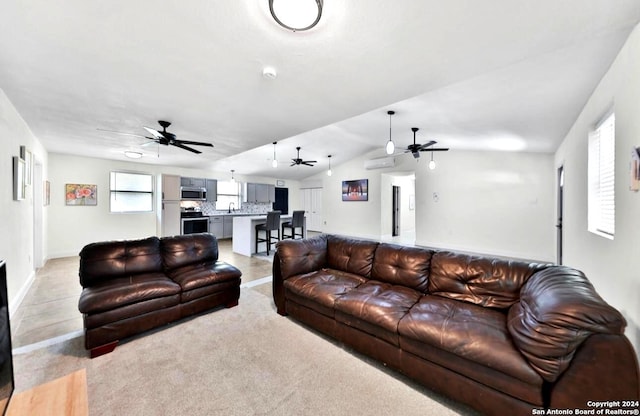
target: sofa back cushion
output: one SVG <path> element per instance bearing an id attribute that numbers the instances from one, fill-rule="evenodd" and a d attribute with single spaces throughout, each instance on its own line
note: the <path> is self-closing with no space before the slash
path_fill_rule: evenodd
<path id="1" fill-rule="evenodd" d="M 171 270 L 192 264 L 217 261 L 219 257 L 217 239 L 213 234 L 205 233 L 200 233 L 161 238 L 161 249 L 162 257 L 165 269 Z"/>
<path id="2" fill-rule="evenodd" d="M 371 273 L 375 251 L 379 243 L 365 240 L 354 239 L 340 236 L 329 235 L 327 243 L 327 267 L 355 274 L 369 278 Z"/>
<path id="3" fill-rule="evenodd" d="M 376 250 L 372 269 L 371 278 L 380 281 L 412 288 L 421 292 L 426 292 L 428 288 L 428 279 L 432 252 L 430 250 L 414 247 L 407 247 L 384 243 L 380 243 Z"/>
<path id="4" fill-rule="evenodd" d="M 327 235 L 320 235 L 311 238 L 299 240 L 283 240 L 277 243 L 277 251 L 280 264 L 280 274 L 283 280 L 298 274 L 303 274 L 318 270 L 326 266 L 327 242 Z"/>
<path id="5" fill-rule="evenodd" d="M 626 322 L 623 316 L 600 297 L 582 272 L 563 266 L 552 266 L 533 275 L 522 288 L 520 301 L 509 310 L 507 326 L 515 344 L 536 371 L 548 382 L 554 382 L 569 365 L 577 349 L 587 337 L 595 333 L 614 334 L 623 334 Z"/>
<path id="6" fill-rule="evenodd" d="M 470 302 L 481 306 L 507 309 L 519 300 L 521 287 L 533 274 L 547 266 L 540 264 L 500 259 L 443 251 L 438 251 L 433 254 L 431 262 L 431 271 L 429 279 L 429 293 L 453 299 Z"/>
<path id="7" fill-rule="evenodd" d="M 79 272 L 80 282 L 83 287 L 92 286 L 102 281 L 120 277 L 124 277 L 143 273 L 162 272 L 162 260 L 160 252 L 160 240 L 156 237 L 150 237 L 145 239 L 135 240 L 97 242 L 86 245 L 80 252 L 80 263 Z"/>

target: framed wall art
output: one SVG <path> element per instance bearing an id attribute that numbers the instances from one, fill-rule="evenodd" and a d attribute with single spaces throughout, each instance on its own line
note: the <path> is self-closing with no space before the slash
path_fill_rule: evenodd
<path id="1" fill-rule="evenodd" d="M 368 179 L 360 179 L 358 180 L 352 180 L 342 181 L 342 201 L 368 201 Z"/>
<path id="2" fill-rule="evenodd" d="M 65 184 L 65 204 L 72 206 L 93 206 L 97 205 L 97 185 L 81 184 Z"/>
<path id="3" fill-rule="evenodd" d="M 13 200 L 25 200 L 25 184 L 24 180 L 25 168 L 25 160 L 19 157 L 15 156 L 13 158 Z"/>

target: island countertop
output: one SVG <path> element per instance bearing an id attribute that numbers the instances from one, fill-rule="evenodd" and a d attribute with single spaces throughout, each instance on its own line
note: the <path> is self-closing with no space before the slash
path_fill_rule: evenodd
<path id="1" fill-rule="evenodd" d="M 240 254 L 247 256 L 250 256 L 256 252 L 255 247 L 255 241 L 256 235 L 255 226 L 266 222 L 267 215 L 252 215 L 248 216 L 237 216 L 233 218 L 233 230 L 232 247 L 234 252 Z M 291 221 L 293 215 L 281 215 L 280 220 L 283 222 Z"/>

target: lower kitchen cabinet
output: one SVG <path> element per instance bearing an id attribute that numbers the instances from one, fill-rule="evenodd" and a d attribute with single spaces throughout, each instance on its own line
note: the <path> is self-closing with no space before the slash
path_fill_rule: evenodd
<path id="1" fill-rule="evenodd" d="M 213 234 L 219 239 L 224 238 L 224 216 L 209 216 L 209 233 Z"/>

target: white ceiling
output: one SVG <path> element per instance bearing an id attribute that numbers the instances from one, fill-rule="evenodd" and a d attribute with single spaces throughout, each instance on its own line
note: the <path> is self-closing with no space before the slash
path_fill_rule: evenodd
<path id="1" fill-rule="evenodd" d="M 380 157 L 389 135 L 388 109 L 397 111 L 392 120 L 394 142 L 404 148 L 412 139 L 411 126 L 420 127 L 418 143 L 433 139 L 452 149 L 505 149 L 541 152 L 554 151 L 640 17 L 640 0 L 483 0 L 402 0 L 325 0 L 324 14 L 316 29 L 292 34 L 276 25 L 268 11 L 268 0 L 165 0 L 161 1 L 5 0 L 0 15 L 0 86 L 48 151 L 123 160 L 123 150 L 136 149 L 145 153 L 142 162 L 301 180 L 326 168 L 329 153 L 334 165 L 379 148 Z M 141 146 L 147 139 L 96 130 L 104 129 L 145 135 L 144 126 L 158 128 L 159 118 L 174 123 L 168 130 L 184 140 L 210 141 L 215 147 L 197 155 L 173 147 Z M 319 160 L 317 167 L 288 167 L 296 146 L 302 146 L 301 158 Z M 280 168 L 271 169 L 272 142 L 276 139 Z M 276 80 L 262 77 L 263 67 L 272 65 L 278 72 Z"/>

